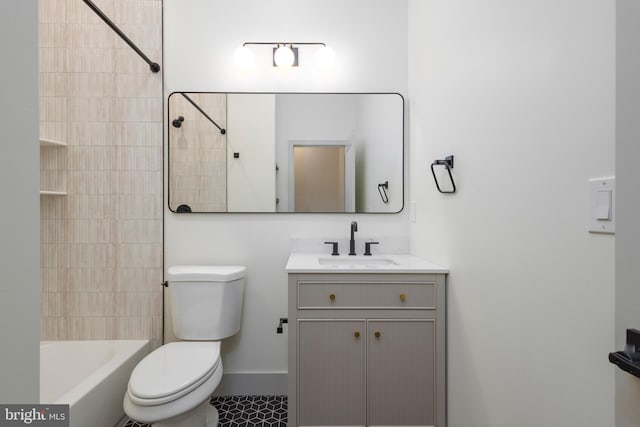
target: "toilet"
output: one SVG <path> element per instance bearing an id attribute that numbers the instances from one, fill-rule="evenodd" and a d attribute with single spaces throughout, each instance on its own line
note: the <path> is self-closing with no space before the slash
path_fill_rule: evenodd
<path id="1" fill-rule="evenodd" d="M 131 375 L 123 404 L 125 413 L 132 419 L 158 427 L 216 427 L 218 420 L 218 413 L 214 406 L 209 404 L 210 397 L 221 381 L 223 369 L 220 353 L 220 340 L 236 334 L 240 328 L 244 284 L 246 269 L 242 266 L 173 266 L 168 269 L 168 288 L 172 312 L 174 335 L 182 341 L 165 344 L 148 355 L 136 366 Z"/>

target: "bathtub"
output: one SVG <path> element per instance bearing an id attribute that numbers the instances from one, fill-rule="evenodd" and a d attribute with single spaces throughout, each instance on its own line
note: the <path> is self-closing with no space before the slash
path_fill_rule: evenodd
<path id="1" fill-rule="evenodd" d="M 113 427 L 124 415 L 122 403 L 130 375 L 135 366 L 149 351 L 149 340 L 106 340 L 102 341 L 42 341 L 40 347 L 40 402 L 44 404 L 70 404 L 70 427 Z"/>

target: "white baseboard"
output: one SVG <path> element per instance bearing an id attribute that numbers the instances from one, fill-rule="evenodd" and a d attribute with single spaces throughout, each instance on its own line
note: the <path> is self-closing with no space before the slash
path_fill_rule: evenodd
<path id="1" fill-rule="evenodd" d="M 227 373 L 223 375 L 220 385 L 215 390 L 214 395 L 219 396 L 248 395 L 287 395 L 287 373 Z"/>

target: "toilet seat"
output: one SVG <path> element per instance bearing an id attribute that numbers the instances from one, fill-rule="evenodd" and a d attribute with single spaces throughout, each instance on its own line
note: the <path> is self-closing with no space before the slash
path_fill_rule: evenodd
<path id="1" fill-rule="evenodd" d="M 164 345 L 146 356 L 136 367 L 132 373 L 128 386 L 128 396 L 132 403 L 142 406 L 152 406 L 165 404 L 174 401 L 196 389 L 211 378 L 221 365 L 220 358 L 220 342 L 175 342 Z"/>

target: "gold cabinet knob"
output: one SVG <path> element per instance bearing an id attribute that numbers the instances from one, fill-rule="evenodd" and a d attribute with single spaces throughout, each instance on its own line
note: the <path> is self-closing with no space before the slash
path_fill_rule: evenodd
<path id="1" fill-rule="evenodd" d="M 355 331 L 354 334 L 355 337 L 358 338 L 360 337 L 360 333 L 359 331 Z"/>
<path id="2" fill-rule="evenodd" d="M 379 338 L 381 335 L 379 331 L 375 331 L 374 336 L 377 338 Z"/>
<path id="3" fill-rule="evenodd" d="M 404 302 L 406 301 L 406 295 L 405 293 L 401 293 L 399 296 L 401 301 Z"/>
<path id="4" fill-rule="evenodd" d="M 329 295 L 330 300 L 333 301 L 334 301 L 336 297 L 335 294 L 334 295 L 333 293 Z"/>

